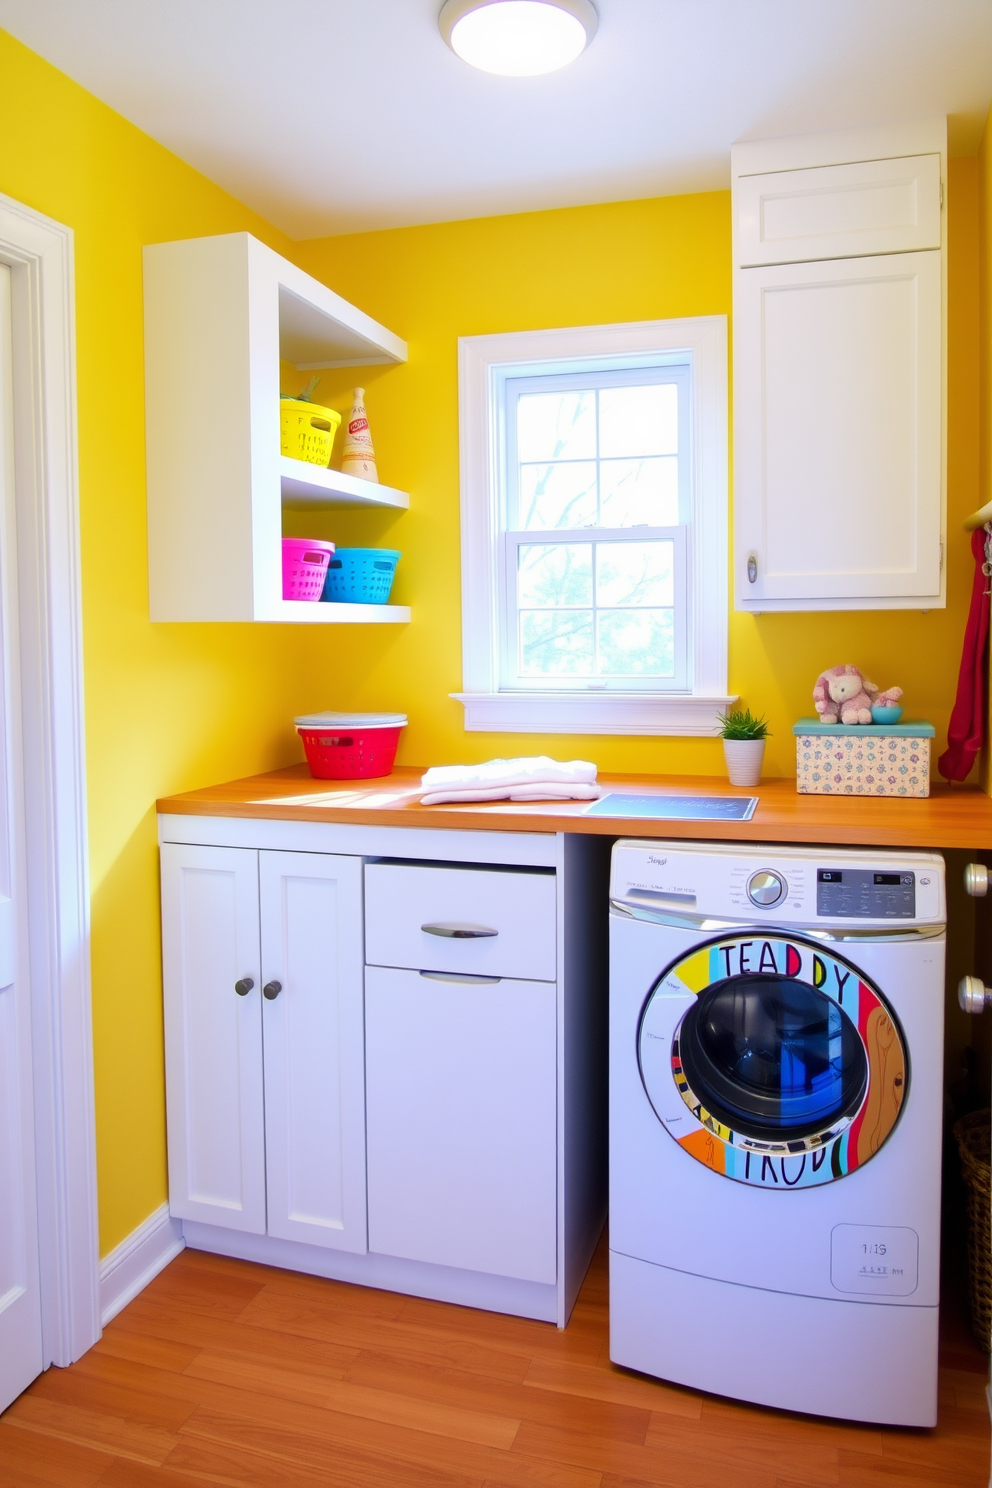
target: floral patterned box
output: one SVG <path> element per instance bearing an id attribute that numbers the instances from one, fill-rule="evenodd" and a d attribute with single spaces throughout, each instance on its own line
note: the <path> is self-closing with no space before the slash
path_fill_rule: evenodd
<path id="1" fill-rule="evenodd" d="M 799 793 L 853 795 L 894 796 L 921 798 L 929 795 L 930 742 L 936 730 L 926 722 L 901 723 L 894 725 L 859 725 L 825 724 L 816 719 L 803 719 L 794 725 L 797 755 L 797 789 Z"/>

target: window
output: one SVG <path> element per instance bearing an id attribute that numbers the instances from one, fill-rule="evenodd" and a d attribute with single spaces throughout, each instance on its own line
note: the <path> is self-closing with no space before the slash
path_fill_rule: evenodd
<path id="1" fill-rule="evenodd" d="M 503 633 L 501 683 L 504 687 L 574 687 L 685 691 L 686 684 L 686 618 L 685 523 L 689 520 L 687 368 L 678 366 L 640 371 L 507 379 L 504 390 L 506 421 L 506 527 L 502 536 L 500 606 Z"/>
<path id="2" fill-rule="evenodd" d="M 464 672 L 466 728 L 551 732 L 713 733 L 718 712 L 732 701 L 726 694 L 727 555 L 726 419 L 726 326 L 722 316 L 700 319 L 462 339 L 460 343 Z"/>

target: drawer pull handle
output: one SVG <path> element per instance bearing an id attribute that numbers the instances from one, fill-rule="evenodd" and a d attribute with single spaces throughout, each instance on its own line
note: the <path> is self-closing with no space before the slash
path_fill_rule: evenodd
<path id="1" fill-rule="evenodd" d="M 274 980 L 263 986 L 263 997 L 269 1000 L 274 1000 L 280 993 L 282 989 L 282 985 L 278 980 Z"/>
<path id="2" fill-rule="evenodd" d="M 460 922 L 440 922 L 421 926 L 422 932 L 441 937 L 457 939 L 469 939 L 494 937 L 498 935 L 498 930 L 489 927 Z"/>
<path id="3" fill-rule="evenodd" d="M 492 985 L 497 984 L 501 981 L 501 977 L 493 976 L 477 975 L 464 973 L 460 974 L 419 970 L 420 977 L 441 982 L 474 985 Z"/>
<path id="4" fill-rule="evenodd" d="M 240 997 L 244 997 L 251 991 L 254 986 L 254 980 L 250 977 L 246 977 L 236 982 L 234 990 Z"/>

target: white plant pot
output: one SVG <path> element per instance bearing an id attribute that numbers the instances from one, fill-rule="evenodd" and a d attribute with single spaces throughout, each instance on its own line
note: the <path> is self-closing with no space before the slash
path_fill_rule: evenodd
<path id="1" fill-rule="evenodd" d="M 760 781 L 766 741 L 764 739 L 744 740 L 723 739 L 723 744 L 726 763 L 730 784 L 740 786 L 756 786 Z"/>

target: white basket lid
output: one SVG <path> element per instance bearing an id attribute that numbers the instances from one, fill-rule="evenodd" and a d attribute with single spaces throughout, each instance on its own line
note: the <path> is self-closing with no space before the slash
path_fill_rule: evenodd
<path id="1" fill-rule="evenodd" d="M 396 713 L 363 713 L 333 712 L 329 711 L 296 717 L 293 721 L 297 728 L 314 728 L 334 730 L 388 728 L 401 727 L 407 724 L 407 715 Z"/>

